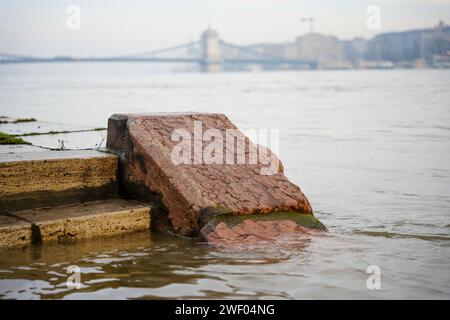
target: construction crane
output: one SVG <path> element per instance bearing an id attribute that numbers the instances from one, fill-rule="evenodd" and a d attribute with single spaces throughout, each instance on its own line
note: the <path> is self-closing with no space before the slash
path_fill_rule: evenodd
<path id="1" fill-rule="evenodd" d="M 312 17 L 305 17 L 300 19 L 302 20 L 300 21 L 305 22 L 309 22 L 310 32 L 311 33 L 315 32 L 314 31 L 314 22 L 316 18 Z"/>

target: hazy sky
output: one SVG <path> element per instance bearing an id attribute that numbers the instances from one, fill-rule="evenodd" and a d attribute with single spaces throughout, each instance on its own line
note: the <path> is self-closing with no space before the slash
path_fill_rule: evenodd
<path id="1" fill-rule="evenodd" d="M 231 43 L 246 44 L 261 42 L 279 42 L 292 41 L 295 37 L 308 31 L 308 24 L 300 21 L 302 17 L 316 17 L 315 30 L 322 33 L 336 35 L 342 38 L 350 38 L 356 36 L 370 37 L 377 33 L 427 27 L 433 27 L 440 19 L 450 24 L 450 0 L 336 0 L 332 1 L 318 0 L 185 0 L 68 0 L 0 0 L 0 52 L 41 55 L 97 55 L 139 52 L 161 48 L 198 39 L 201 32 L 210 21 L 213 28 L 218 30 L 221 38 Z M 381 11 L 381 30 L 369 30 L 366 25 L 367 17 L 366 9 L 371 5 L 377 5 Z M 66 10 L 71 5 L 77 5 L 81 10 L 81 30 L 69 30 L 66 23 L 68 16 Z"/>

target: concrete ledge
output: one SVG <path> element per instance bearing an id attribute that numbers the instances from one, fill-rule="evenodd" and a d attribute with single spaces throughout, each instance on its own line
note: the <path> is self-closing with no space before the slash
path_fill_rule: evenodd
<path id="1" fill-rule="evenodd" d="M 148 230 L 150 225 L 150 214 L 151 208 L 139 202 L 120 199 L 110 199 L 79 204 L 67 205 L 48 208 L 44 208 L 16 211 L 6 215 L 0 216 L 0 247 L 11 247 L 27 245 L 34 241 L 58 241 L 63 242 L 86 238 L 136 232 Z"/>
<path id="2" fill-rule="evenodd" d="M 0 212 L 25 209 L 42 206 L 54 205 L 85 201 L 90 201 L 114 197 L 117 192 L 117 171 L 118 161 L 116 156 L 109 154 L 91 150 L 56 151 L 27 146 L 20 148 L 16 146 L 1 146 L 0 151 Z"/>
<path id="3" fill-rule="evenodd" d="M 155 225 L 171 230 L 184 236 L 205 238 L 202 228 L 217 215 L 228 214 L 257 218 L 265 214 L 284 212 L 293 212 L 314 215 L 308 200 L 299 187 L 290 181 L 283 173 L 283 167 L 277 156 L 265 147 L 257 144 L 247 137 L 223 114 L 197 113 L 158 113 L 154 114 L 114 114 L 108 120 L 107 148 L 119 155 L 120 167 L 120 177 L 124 193 L 128 196 L 161 204 L 161 214 L 155 209 Z M 205 133 L 214 133 L 214 140 Z M 210 160 L 214 152 L 214 161 Z"/>

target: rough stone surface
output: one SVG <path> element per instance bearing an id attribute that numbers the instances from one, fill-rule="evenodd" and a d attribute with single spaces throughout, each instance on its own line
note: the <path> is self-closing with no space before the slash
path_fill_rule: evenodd
<path id="1" fill-rule="evenodd" d="M 245 220 L 241 223 L 234 226 L 230 226 L 223 222 L 219 223 L 212 232 L 209 233 L 206 237 L 209 243 L 216 244 L 229 247 L 229 246 L 247 244 L 254 244 L 262 241 L 266 241 L 270 242 L 288 238 L 293 236 L 309 234 L 312 232 L 321 232 L 316 230 L 301 226 L 290 220 L 283 220 L 279 221 L 275 220 L 260 221 L 249 218 Z"/>
<path id="2" fill-rule="evenodd" d="M 37 149 L 33 147 L 28 146 L 20 148 L 14 147 L 0 148 L 0 212 L 52 205 L 109 198 L 115 195 L 117 187 L 117 156 L 109 154 L 90 150 L 64 151 L 56 151 Z"/>
<path id="3" fill-rule="evenodd" d="M 32 241 L 58 241 L 63 242 L 86 238 L 101 236 L 107 236 L 148 230 L 150 225 L 150 214 L 151 208 L 136 201 L 117 199 L 106 200 L 44 208 L 16 211 L 9 213 L 8 216 L 0 215 L 0 247 L 9 247 L 28 244 Z"/>
<path id="4" fill-rule="evenodd" d="M 225 132 L 225 129 L 237 129 L 224 114 L 209 114 L 187 113 L 184 114 L 146 114 L 142 115 L 116 114 L 110 117 L 108 124 L 107 147 L 119 155 L 121 164 L 121 174 L 124 184 L 125 190 L 131 193 L 133 189 L 147 190 L 157 195 L 168 212 L 169 219 L 175 232 L 188 236 L 197 236 L 201 227 L 207 223 L 214 215 L 221 213 L 248 214 L 284 211 L 294 211 L 312 214 L 312 209 L 307 199 L 298 186 L 290 182 L 283 173 L 281 164 L 275 175 L 261 175 L 262 163 L 252 164 L 174 164 L 171 159 L 172 148 L 180 141 L 171 141 L 173 130 L 182 128 L 187 130 L 194 138 L 194 121 L 202 121 L 203 131 L 212 128 Z M 247 140 L 246 146 L 247 151 L 255 145 Z M 203 141 L 203 148 L 210 143 Z M 194 151 L 190 157 L 194 163 Z M 224 142 L 224 155 L 226 151 Z"/>
<path id="5" fill-rule="evenodd" d="M 0 215 L 0 248 L 11 247 L 23 246 L 29 244 L 32 238 L 31 223 L 26 221 L 21 220 L 15 217 Z"/>

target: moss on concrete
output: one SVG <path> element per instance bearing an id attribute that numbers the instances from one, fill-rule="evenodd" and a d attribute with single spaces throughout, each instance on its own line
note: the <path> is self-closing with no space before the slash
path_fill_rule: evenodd
<path id="1" fill-rule="evenodd" d="M 0 145 L 13 144 L 31 144 L 30 142 L 26 141 L 21 138 L 16 137 L 16 136 L 0 132 Z"/>
<path id="2" fill-rule="evenodd" d="M 245 219 L 262 220 L 270 221 L 277 220 L 290 220 L 295 222 L 300 226 L 308 227 L 313 229 L 326 230 L 326 228 L 313 214 L 308 214 L 292 211 L 286 212 L 261 213 L 257 214 L 232 214 L 228 213 L 215 215 L 211 221 L 213 224 L 217 224 L 221 222 L 225 222 L 228 226 L 232 226 L 242 223 Z"/>
<path id="3" fill-rule="evenodd" d="M 71 133 L 86 132 L 97 131 L 101 131 L 108 130 L 105 128 L 95 128 L 93 129 L 88 129 L 76 130 L 72 130 L 54 131 L 54 130 L 46 132 L 31 132 L 18 135 L 19 136 L 30 136 L 47 135 L 64 134 Z"/>

